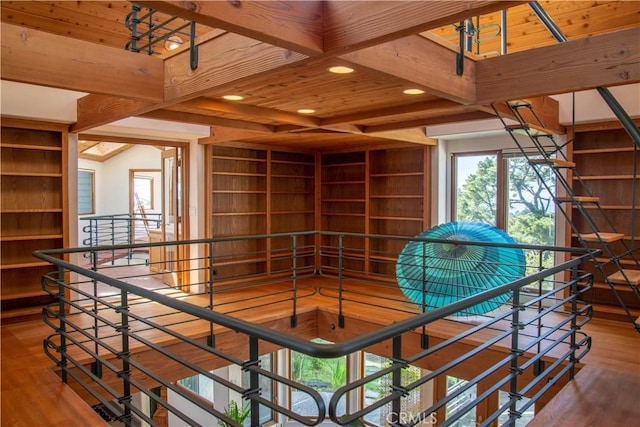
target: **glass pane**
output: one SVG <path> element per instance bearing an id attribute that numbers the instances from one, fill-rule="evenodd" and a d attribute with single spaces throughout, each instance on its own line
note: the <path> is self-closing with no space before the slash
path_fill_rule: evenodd
<path id="1" fill-rule="evenodd" d="M 455 203 L 454 220 L 461 221 L 480 222 L 495 225 L 497 224 L 497 154 L 467 155 L 455 154 L 455 177 L 456 187 L 454 196 Z"/>
<path id="2" fill-rule="evenodd" d="M 536 245 L 555 246 L 555 205 L 551 194 L 555 191 L 555 175 L 550 167 L 537 167 L 538 175 L 525 157 L 512 157 L 505 160 L 507 164 L 508 175 L 507 232 L 519 243 Z M 527 264 L 530 268 L 526 274 L 532 273 L 539 267 L 550 267 L 554 264 L 553 252 L 525 251 Z M 549 281 L 548 286 L 553 286 Z"/>
<path id="3" fill-rule="evenodd" d="M 534 415 L 534 405 L 531 405 L 521 416 L 515 420 L 515 427 L 524 427 L 533 419 Z M 509 393 L 503 391 L 499 391 L 499 407 L 501 407 L 507 403 L 509 399 Z M 509 414 L 507 410 L 499 416 L 498 421 L 499 425 L 502 425 L 508 422 L 509 418 Z M 516 403 L 517 411 L 523 405 L 527 403 L 530 399 L 523 397 Z"/>
<path id="4" fill-rule="evenodd" d="M 273 399 L 273 382 L 269 377 L 259 376 L 259 385 L 261 392 L 260 396 L 267 400 L 272 401 Z M 270 422 L 273 418 L 272 410 L 268 407 L 260 404 L 260 424 Z M 272 354 L 267 354 L 260 357 L 260 367 L 267 371 L 273 371 Z M 250 373 L 246 370 L 243 374 L 243 381 L 242 386 L 247 390 L 250 386 Z M 250 426 L 251 422 L 250 416 L 244 422 L 244 426 Z"/>
<path id="5" fill-rule="evenodd" d="M 450 401 L 446 406 L 446 418 L 448 419 L 453 416 L 457 416 L 460 410 L 476 398 L 477 393 L 475 384 L 473 386 L 462 392 Z M 451 424 L 451 426 L 460 427 L 476 425 L 476 409 L 474 407 Z M 469 382 L 455 377 L 447 376 L 447 396 L 448 396 L 456 392 Z"/>
<path id="6" fill-rule="evenodd" d="M 328 408 L 330 400 L 336 390 L 346 384 L 347 375 L 346 360 L 346 356 L 329 359 L 317 358 L 293 351 L 291 353 L 291 379 L 302 384 L 304 384 L 318 391 L 323 398 L 326 408 Z M 315 403 L 307 394 L 292 388 L 291 393 L 291 410 L 299 414 L 307 416 L 317 416 L 317 407 Z M 339 402 L 336 414 L 341 415 L 345 413 L 345 396 Z M 319 339 L 314 342 L 328 342 Z"/>
<path id="7" fill-rule="evenodd" d="M 390 403 L 364 416 L 365 421 L 375 425 L 383 426 L 389 425 L 396 415 L 400 423 L 407 423 L 414 418 L 420 417 L 423 410 L 421 403 L 421 387 L 409 390 L 409 394 L 401 399 L 401 414 L 392 414 L 392 407 Z M 365 385 L 364 402 L 364 407 L 372 404 L 388 395 L 392 388 L 392 376 L 389 374 L 370 382 Z M 387 358 L 368 353 L 364 353 L 364 376 L 370 375 L 391 365 L 391 360 Z M 416 381 L 422 376 L 422 372 L 420 368 L 411 365 L 401 370 L 401 385 L 406 386 Z M 423 418 L 422 424 L 429 424 L 430 417 Z"/>

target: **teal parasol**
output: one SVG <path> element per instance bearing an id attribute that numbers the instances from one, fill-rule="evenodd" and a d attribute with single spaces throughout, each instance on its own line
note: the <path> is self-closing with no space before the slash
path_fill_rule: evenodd
<path id="1" fill-rule="evenodd" d="M 502 230 L 488 224 L 471 222 L 450 222 L 432 228 L 416 236 L 437 241 L 412 241 L 406 244 L 397 260 L 396 273 L 398 283 L 405 296 L 416 304 L 423 305 L 427 311 L 444 306 L 486 290 L 511 282 L 524 276 L 526 264 L 524 254 L 521 248 L 490 245 L 490 243 L 516 244 L 513 238 Z M 474 306 L 459 315 L 474 315 L 487 313 L 498 308 L 510 298 L 510 294 L 506 293 Z"/>

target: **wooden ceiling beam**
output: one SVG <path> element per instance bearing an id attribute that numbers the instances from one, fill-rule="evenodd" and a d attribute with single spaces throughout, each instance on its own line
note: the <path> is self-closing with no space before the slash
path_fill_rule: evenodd
<path id="1" fill-rule="evenodd" d="M 261 118 L 261 120 L 269 120 L 308 127 L 314 127 L 319 125 L 320 120 L 313 117 L 300 115 L 272 109 L 237 103 L 228 103 L 214 100 L 207 98 L 201 98 L 181 103 L 179 107 L 192 108 L 222 113 L 227 113 L 253 116 Z"/>
<path id="2" fill-rule="evenodd" d="M 88 42 L 51 34 L 19 26 L 3 23 L 0 26 L 2 35 L 1 42 L 0 64 L 2 71 L 2 79 L 18 82 L 107 95 L 156 102 L 163 100 L 164 65 L 161 59 L 129 52 Z"/>
<path id="3" fill-rule="evenodd" d="M 366 133 L 366 135 L 374 137 L 413 143 L 424 145 L 437 145 L 438 141 L 437 139 L 427 137 L 424 127 L 419 127 L 419 128 L 396 130 L 382 131 L 378 132 Z"/>
<path id="4" fill-rule="evenodd" d="M 324 48 L 326 53 L 339 52 L 346 53 L 408 36 L 457 22 L 466 18 L 505 9 L 526 2 L 520 1 L 377 1 L 373 2 L 355 1 L 331 1 L 326 3 L 324 23 Z"/>
<path id="5" fill-rule="evenodd" d="M 141 5 L 150 7 L 160 11 L 215 28 L 219 28 L 291 50 L 309 55 L 317 55 L 323 53 L 323 1 L 258 1 L 244 0 L 240 1 L 136 1 Z"/>
<path id="6" fill-rule="evenodd" d="M 191 70 L 188 51 L 169 58 L 165 62 L 165 102 L 170 103 L 176 103 L 204 96 L 214 88 L 245 78 L 253 77 L 272 72 L 282 66 L 287 66 L 304 60 L 306 56 L 296 53 L 233 33 L 226 33 L 199 46 L 199 64 L 197 69 Z"/>
<path id="7" fill-rule="evenodd" d="M 216 144 L 226 142 L 246 140 L 256 137 L 261 137 L 265 135 L 265 132 L 246 129 L 241 129 L 218 126 L 211 126 L 211 132 L 210 136 L 197 140 L 201 144 Z"/>
<path id="8" fill-rule="evenodd" d="M 482 111 L 469 111 L 463 113 L 439 116 L 393 123 L 386 124 L 382 125 L 366 126 L 363 131 L 367 134 L 376 134 L 382 132 L 402 130 L 428 126 L 437 124 L 458 122 L 494 118 L 495 114 Z"/>
<path id="9" fill-rule="evenodd" d="M 164 84 L 165 94 L 163 102 L 151 103 L 127 100 L 113 97 L 92 94 L 80 99 L 78 103 L 78 121 L 72 128 L 72 132 L 80 132 L 124 118 L 142 115 L 151 111 L 200 97 L 216 88 L 278 70 L 305 59 L 304 55 L 298 54 L 235 34 L 227 33 L 199 45 L 200 66 L 195 70 L 191 70 L 188 51 L 165 59 Z"/>
<path id="10" fill-rule="evenodd" d="M 119 120 L 151 111 L 156 108 L 157 104 L 153 103 L 120 98 L 120 97 L 95 94 L 90 94 L 77 100 L 77 121 L 70 127 L 70 131 L 74 133 L 82 132 Z"/>
<path id="11" fill-rule="evenodd" d="M 477 104 L 486 104 L 496 101 L 517 100 L 517 99 L 633 83 L 640 82 L 640 28 L 636 27 L 535 49 L 482 60 L 476 63 Z"/>
<path id="12" fill-rule="evenodd" d="M 356 122 L 378 118 L 395 116 L 420 112 L 439 113 L 443 113 L 459 112 L 469 108 L 456 102 L 444 99 L 438 99 L 425 102 L 418 102 L 404 105 L 365 111 L 321 120 L 321 125 L 325 126 L 330 125 L 344 123 Z"/>
<path id="13" fill-rule="evenodd" d="M 404 80 L 424 90 L 428 93 L 445 99 L 464 104 L 474 104 L 476 96 L 475 79 L 476 74 L 475 69 L 476 63 L 472 59 L 465 57 L 464 62 L 464 72 L 462 76 L 456 75 L 456 52 L 433 41 L 418 35 L 413 35 L 402 39 L 367 48 L 341 56 L 345 60 L 387 75 L 391 75 Z"/>
<path id="14" fill-rule="evenodd" d="M 230 119 L 192 113 L 180 112 L 159 109 L 139 115 L 142 117 L 176 122 L 185 123 L 199 124 L 211 126 L 221 126 L 246 130 L 250 130 L 265 133 L 273 133 L 276 129 L 272 126 L 264 125 L 249 121 Z"/>

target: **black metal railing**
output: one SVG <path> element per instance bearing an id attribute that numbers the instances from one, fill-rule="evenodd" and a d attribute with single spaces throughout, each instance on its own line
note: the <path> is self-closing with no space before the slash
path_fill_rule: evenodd
<path id="1" fill-rule="evenodd" d="M 126 245 L 132 245 L 138 243 L 149 242 L 149 230 L 160 230 L 161 222 L 161 214 L 149 213 L 143 216 L 138 214 L 128 214 L 121 214 L 105 215 L 86 217 L 81 217 L 79 221 L 87 221 L 87 225 L 82 226 L 81 230 L 86 237 L 82 239 L 82 246 L 94 247 Z M 118 251 L 113 249 L 109 251 L 102 251 L 103 259 L 99 262 L 109 262 L 113 264 L 119 259 L 123 258 L 131 261 L 134 251 L 132 248 L 125 248 Z"/>
<path id="2" fill-rule="evenodd" d="M 578 296 L 591 286 L 591 277 L 577 271 L 577 265 L 589 256 L 588 250 L 524 246 L 523 250 L 569 258 L 550 267 L 529 265 L 529 275 L 437 308 L 409 301 L 400 296 L 384 304 L 385 292 L 393 292 L 391 266 L 404 242 L 415 241 L 430 245 L 441 240 L 335 233 L 307 232 L 146 244 L 150 250 L 160 248 L 179 257 L 161 260 L 163 268 L 155 272 L 117 271 L 110 268 L 89 268 L 66 261 L 64 255 L 91 253 L 90 258 L 99 258 L 98 252 L 123 248 L 106 247 L 40 251 L 33 254 L 57 267 L 57 272 L 43 277 L 43 288 L 58 301 L 43 310 L 44 321 L 55 331 L 44 342 L 45 353 L 56 363 L 62 378 L 89 401 L 110 408 L 116 418 L 129 426 L 141 421 L 157 426 L 157 413 L 133 401 L 141 395 L 183 424 L 203 425 L 202 418 L 194 417 L 194 408 L 213 425 L 218 420 L 239 427 L 217 403 L 205 401 L 176 384 L 179 379 L 199 374 L 249 403 L 251 425 L 260 425 L 260 406 L 306 425 L 317 425 L 327 417 L 343 425 L 385 407 L 390 415 L 385 421 L 395 426 L 413 425 L 438 416 L 473 385 L 484 386 L 475 398 L 438 420 L 438 425 L 451 425 L 500 389 L 508 394 L 508 399 L 478 424 L 485 426 L 497 421 L 510 426 L 542 396 L 572 378 L 580 360 L 590 349 L 590 339 L 579 330 L 590 317 L 590 306 L 581 303 Z M 290 379 L 286 371 L 262 368 L 258 356 L 282 348 L 318 358 L 340 357 L 375 349 L 391 363 L 370 375 L 364 375 L 336 390 L 328 402 L 313 386 Z M 331 344 L 313 342 L 297 334 L 303 303 L 318 295 L 319 309 L 338 314 L 338 328 L 348 335 L 354 305 L 380 311 L 389 320 L 362 334 Z M 468 383 L 407 417 L 403 415 L 403 399 L 429 382 L 444 375 L 456 375 L 464 365 Z M 286 390 L 302 392 L 313 405 L 312 415 L 299 415 L 281 400 L 265 398 L 260 385 L 266 379 Z M 353 398 L 384 376 L 391 384 L 375 401 L 340 407 L 342 397 Z M 472 307 L 506 294 L 509 300 L 497 310 L 477 316 L 468 315 Z M 245 387 L 229 380 L 214 369 L 236 365 L 250 378 Z M 402 371 L 411 364 L 429 371 L 411 382 L 402 381 Z M 256 319 L 263 312 L 273 323 L 247 322 L 248 318 Z M 328 278 L 336 279 L 336 287 L 326 285 Z M 181 280 L 167 280 L 167 275 L 178 275 Z M 180 403 L 185 400 L 192 406 L 188 410 Z M 485 245 L 478 242 L 463 242 L 467 245 Z M 444 360 L 442 353 L 456 356 Z M 128 245 L 134 251 L 143 245 Z M 101 293 L 100 286 L 112 289 Z M 168 393 L 157 393 L 158 386 Z"/>

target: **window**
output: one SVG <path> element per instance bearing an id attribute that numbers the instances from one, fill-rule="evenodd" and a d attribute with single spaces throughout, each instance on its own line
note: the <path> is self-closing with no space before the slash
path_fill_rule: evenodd
<path id="1" fill-rule="evenodd" d="M 493 152 L 495 153 L 457 153 L 453 155 L 453 170 L 452 219 L 459 221 L 483 222 L 494 225 L 508 232 L 516 242 L 523 244 L 550 246 L 555 246 L 555 206 L 552 196 L 555 192 L 555 175 L 550 167 L 537 167 L 537 172 L 526 157 L 519 153 Z M 533 251 L 525 251 L 527 266 L 531 266 L 527 274 L 537 267 L 549 267 L 553 265 L 553 251 L 548 251 L 541 254 Z M 544 284 L 544 288 L 551 286 L 550 282 Z M 540 157 L 532 155 L 528 158 Z"/>
<path id="2" fill-rule="evenodd" d="M 91 170 L 84 170 L 82 169 L 78 171 L 78 215 L 95 214 L 95 208 L 94 195 L 95 191 L 95 171 Z"/>
<path id="3" fill-rule="evenodd" d="M 267 400 L 273 401 L 273 381 L 269 378 L 261 375 L 259 378 L 259 385 L 262 397 Z M 273 420 L 273 413 L 271 409 L 264 405 L 260 405 L 259 411 L 260 415 L 260 426 Z M 267 371 L 273 371 L 273 354 L 265 354 L 259 358 L 261 368 Z M 243 372 L 242 387 L 249 390 L 250 384 L 250 373 L 247 371 Z M 250 416 L 244 422 L 244 426 L 250 426 Z"/>
<path id="4" fill-rule="evenodd" d="M 453 211 L 453 219 L 457 221 L 480 222 L 499 226 L 498 215 L 498 206 L 499 202 L 498 193 L 498 153 L 471 153 L 467 154 L 454 154 L 453 161 L 454 178 Z"/>
<path id="5" fill-rule="evenodd" d="M 477 391 L 476 385 L 473 385 L 453 398 L 446 406 L 446 419 L 458 414 L 459 411 L 472 401 L 476 399 Z M 474 407 L 459 418 L 450 425 L 457 427 L 470 426 L 476 425 L 476 408 Z M 464 386 L 468 384 L 468 381 L 451 376 L 447 376 L 447 396 L 455 393 Z"/>
<path id="6" fill-rule="evenodd" d="M 135 200 L 136 204 L 136 210 L 147 209 L 154 209 L 154 187 L 154 178 L 149 176 L 135 175 L 133 180 Z"/>
<path id="7" fill-rule="evenodd" d="M 347 376 L 347 365 L 346 356 L 330 359 L 313 357 L 302 353 L 291 351 L 290 361 L 291 367 L 291 380 L 304 384 L 318 391 L 324 400 L 327 409 L 334 391 L 346 384 Z M 317 416 L 317 408 L 306 393 L 293 389 L 291 391 L 291 410 L 299 414 L 307 416 Z M 343 397 L 339 402 L 337 410 L 339 415 L 344 414 L 345 410 L 346 399 Z M 328 342 L 317 338 L 314 342 L 328 343 Z"/>
<path id="8" fill-rule="evenodd" d="M 521 417 L 515 420 L 515 427 L 524 427 L 533 419 L 534 415 L 534 404 L 522 413 Z M 499 408 L 506 404 L 509 400 L 509 393 L 503 391 L 499 391 Z M 516 405 L 517 410 L 520 410 L 521 407 L 526 404 L 531 400 L 525 397 L 521 397 L 517 402 Z M 509 416 L 508 411 L 502 413 L 498 419 L 500 425 L 507 423 Z"/>
<path id="9" fill-rule="evenodd" d="M 392 390 L 392 374 L 388 374 L 366 384 L 364 388 L 363 407 L 370 405 L 388 395 L 390 390 Z M 419 416 L 423 410 L 421 399 L 421 387 L 409 390 L 409 394 L 401 399 L 401 414 L 396 414 L 400 419 L 401 422 Z M 363 377 L 372 374 L 391 365 L 391 360 L 374 354 L 363 352 Z M 393 416 L 391 402 L 382 407 L 371 412 L 364 416 L 365 421 L 375 425 L 383 426 L 388 425 Z M 422 369 L 410 365 L 401 370 L 401 385 L 406 386 L 418 380 L 422 375 Z M 428 421 L 426 418 L 423 424 L 428 425 Z"/>

